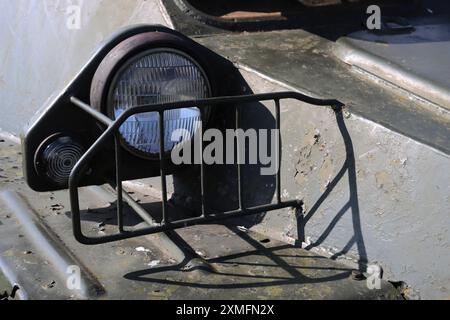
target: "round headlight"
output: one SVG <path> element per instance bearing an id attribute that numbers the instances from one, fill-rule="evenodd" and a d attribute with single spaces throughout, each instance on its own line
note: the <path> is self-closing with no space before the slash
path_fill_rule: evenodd
<path id="1" fill-rule="evenodd" d="M 131 108 L 142 105 L 201 99 L 211 97 L 211 86 L 203 69 L 188 55 L 180 51 L 168 48 L 159 48 L 145 51 L 133 57 L 123 64 L 114 77 L 111 83 L 107 100 L 107 113 L 113 119 L 117 119 L 122 113 Z M 134 115 L 129 118 L 119 130 L 126 148 L 133 153 L 148 158 L 159 157 L 160 147 L 159 113 L 155 112 Z M 172 132 L 181 129 L 185 133 L 184 140 L 190 140 L 199 128 L 202 119 L 199 108 L 193 106 L 188 108 L 165 111 L 164 120 L 165 135 L 164 140 L 165 152 L 169 153 L 174 147 L 177 142 L 172 141 Z"/>

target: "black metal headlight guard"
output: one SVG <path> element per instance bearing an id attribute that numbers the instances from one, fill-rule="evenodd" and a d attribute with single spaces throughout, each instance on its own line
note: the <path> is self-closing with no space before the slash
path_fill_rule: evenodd
<path id="1" fill-rule="evenodd" d="M 198 107 L 203 115 L 205 108 L 229 107 L 233 108 L 236 115 L 236 129 L 241 128 L 240 119 L 241 107 L 236 105 L 245 103 L 275 101 L 276 114 L 276 129 L 281 130 L 281 100 L 290 99 L 301 101 L 311 105 L 332 107 L 335 112 L 340 112 L 343 106 L 338 100 L 330 100 L 318 99 L 295 92 L 281 92 L 276 93 L 223 97 L 163 104 L 145 105 L 132 108 L 123 113 L 117 120 L 113 121 L 73 95 L 70 100 L 73 104 L 107 128 L 103 133 L 92 145 L 72 170 L 69 181 L 70 200 L 74 235 L 77 240 L 83 244 L 92 245 L 117 241 L 162 232 L 239 217 L 259 214 L 289 207 L 298 208 L 302 206 L 302 202 L 297 200 L 282 201 L 281 190 L 281 141 L 278 143 L 279 149 L 279 165 L 276 181 L 276 203 L 249 208 L 245 206 L 243 196 L 243 188 L 242 165 L 238 164 L 238 190 L 239 208 L 232 211 L 210 214 L 205 206 L 205 165 L 203 159 L 200 166 L 201 196 L 201 216 L 175 221 L 171 221 L 168 210 L 166 171 L 166 160 L 163 156 L 164 152 L 164 111 L 184 108 L 194 105 Z M 160 140 L 160 167 L 162 202 L 162 221 L 158 224 L 145 209 L 123 190 L 122 170 L 123 168 L 119 129 L 124 122 L 133 115 L 148 112 L 157 112 L 159 116 Z M 117 197 L 117 221 L 118 233 L 100 237 L 88 237 L 83 234 L 81 226 L 81 216 L 78 190 L 80 186 L 80 182 L 86 173 L 90 161 L 104 146 L 110 138 L 115 140 L 115 168 L 116 179 L 110 183 L 116 189 Z M 135 231 L 125 231 L 123 210 L 124 201 L 146 222 L 150 225 L 150 227 Z M 203 126 L 200 129 L 203 136 Z"/>

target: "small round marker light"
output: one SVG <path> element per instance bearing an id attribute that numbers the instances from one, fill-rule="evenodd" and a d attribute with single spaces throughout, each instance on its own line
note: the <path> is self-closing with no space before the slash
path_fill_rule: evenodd
<path id="1" fill-rule="evenodd" d="M 41 146 L 36 154 L 35 162 L 37 171 L 51 182 L 60 187 L 67 187 L 68 185 L 70 175 L 72 170 L 85 152 L 85 149 L 82 144 L 77 141 L 73 138 L 68 136 L 56 135 L 55 136 L 48 138 Z"/>

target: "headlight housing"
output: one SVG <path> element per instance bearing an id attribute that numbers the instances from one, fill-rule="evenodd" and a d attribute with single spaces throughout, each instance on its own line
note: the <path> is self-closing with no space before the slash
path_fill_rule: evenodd
<path id="1" fill-rule="evenodd" d="M 122 113 L 131 108 L 142 105 L 201 99 L 213 96 L 212 84 L 197 50 L 191 48 L 191 43 L 169 34 L 145 33 L 130 38 L 117 45 L 104 59 L 99 66 L 93 78 L 91 88 L 91 105 L 115 121 Z M 154 160 L 159 159 L 160 154 L 159 141 L 159 115 L 155 113 L 145 113 L 130 117 L 120 129 L 122 146 L 130 153 L 144 159 Z M 190 141 L 202 122 L 209 118 L 209 110 L 205 109 L 202 115 L 196 106 L 179 110 L 172 110 L 164 112 L 164 141 L 165 153 L 162 157 L 168 157 L 171 151 L 179 141 L 171 141 L 172 133 L 180 128 L 184 134 L 183 141 Z"/>
<path id="2" fill-rule="evenodd" d="M 184 100 L 193 100 L 211 97 L 211 87 L 206 75 L 201 66 L 189 56 L 181 51 L 170 48 L 158 48 L 145 51 L 129 59 L 118 71 L 111 82 L 107 102 L 107 115 L 115 120 L 125 111 L 136 106 L 149 104 L 166 103 Z M 127 150 L 137 155 L 148 158 L 159 158 L 159 116 L 157 112 L 140 114 L 130 117 L 120 129 L 123 143 Z M 170 139 L 174 130 L 182 129 L 185 134 L 184 140 L 190 140 L 199 128 L 201 121 L 201 115 L 200 110 L 193 106 L 189 108 L 166 111 L 164 116 L 165 120 L 165 150 L 168 154 L 177 143 Z"/>
<path id="3" fill-rule="evenodd" d="M 108 121 L 99 121 L 90 114 L 73 105 L 71 99 L 75 98 L 114 121 L 124 111 L 139 105 L 185 100 L 195 100 L 209 97 L 237 95 L 241 92 L 241 77 L 231 62 L 178 32 L 162 26 L 139 25 L 127 27 L 113 35 L 103 43 L 64 90 L 48 101 L 30 122 L 23 134 L 23 149 L 24 175 L 28 184 L 33 190 L 41 192 L 61 190 L 68 188 L 68 178 L 76 162 L 92 147 L 105 131 Z M 155 177 L 161 175 L 160 156 L 166 160 L 164 165 L 167 173 L 173 173 L 186 167 L 173 164 L 168 156 L 176 142 L 171 141 L 171 133 L 177 129 L 183 129 L 186 134 L 182 139 L 188 143 L 201 124 L 205 127 L 222 118 L 213 114 L 211 108 L 198 109 L 194 106 L 176 111 L 164 112 L 164 139 L 165 151 L 163 155 L 159 155 L 159 124 L 155 120 L 158 115 L 150 113 L 130 117 L 117 133 L 118 141 L 122 149 L 121 156 L 122 167 L 121 174 L 122 181 Z M 89 169 L 81 182 L 83 186 L 111 183 L 117 167 L 113 157 L 117 142 L 111 138 L 89 164 Z M 73 145 L 77 151 L 71 162 L 58 154 L 50 154 L 49 150 L 62 143 Z M 54 136 L 67 138 L 55 143 Z M 64 166 L 51 167 L 51 163 L 58 163 Z M 59 168 L 50 172 L 47 168 Z"/>

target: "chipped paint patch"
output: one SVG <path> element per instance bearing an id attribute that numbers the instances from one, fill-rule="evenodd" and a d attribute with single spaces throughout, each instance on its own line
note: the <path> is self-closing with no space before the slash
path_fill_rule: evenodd
<path id="1" fill-rule="evenodd" d="M 144 247 L 138 247 L 135 249 L 137 252 L 150 253 L 151 253 L 151 250 L 147 249 Z"/>

